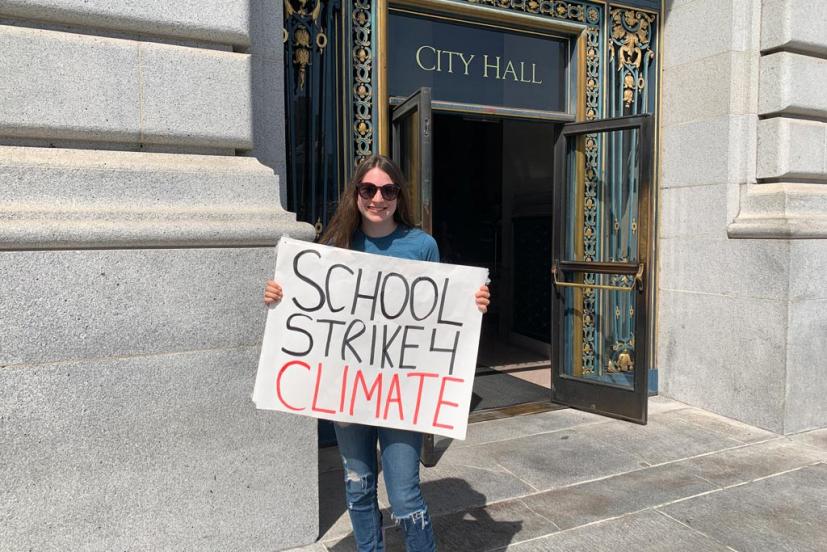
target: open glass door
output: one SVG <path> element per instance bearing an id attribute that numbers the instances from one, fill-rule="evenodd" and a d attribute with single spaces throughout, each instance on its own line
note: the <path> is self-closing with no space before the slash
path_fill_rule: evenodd
<path id="1" fill-rule="evenodd" d="M 555 148 L 555 216 L 552 252 L 552 278 L 554 289 L 551 312 L 553 381 L 552 400 L 569 406 L 645 424 L 647 416 L 648 338 L 648 275 L 652 164 L 652 120 L 650 115 L 644 115 L 564 125 Z"/>
<path id="2" fill-rule="evenodd" d="M 431 89 L 424 86 L 393 108 L 391 119 L 392 158 L 400 167 L 408 183 L 414 223 L 428 233 L 432 235 L 432 137 L 431 128 L 432 122 Z M 426 466 L 433 466 L 437 461 L 434 448 L 434 435 L 425 433 L 421 453 L 421 462 Z"/>
<path id="3" fill-rule="evenodd" d="M 431 207 L 432 193 L 432 140 L 431 127 L 432 121 L 431 98 L 431 88 L 425 87 L 419 89 L 392 110 L 392 158 L 400 167 L 408 182 L 410 193 L 412 212 L 415 219 L 414 223 L 428 233 L 432 234 L 432 211 Z"/>

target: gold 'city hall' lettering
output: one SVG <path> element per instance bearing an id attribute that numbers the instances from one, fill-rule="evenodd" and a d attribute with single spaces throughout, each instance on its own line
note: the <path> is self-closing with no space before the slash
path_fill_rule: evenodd
<path id="1" fill-rule="evenodd" d="M 421 70 L 428 71 L 454 73 L 456 68 L 457 72 L 467 76 L 471 73 L 471 65 L 476 55 L 453 51 L 437 49 L 429 45 L 421 45 L 416 52 L 416 63 Z M 536 63 L 531 63 L 529 68 L 524 61 L 518 62 L 518 66 L 512 61 L 507 59 L 502 60 L 500 56 L 495 56 L 489 61 L 489 56 L 485 54 L 482 61 L 482 77 L 487 78 L 493 78 L 501 80 L 510 80 L 530 84 L 543 84 L 536 77 Z"/>
<path id="2" fill-rule="evenodd" d="M 453 73 L 453 66 L 454 56 L 458 56 L 464 67 L 464 75 L 469 75 L 469 66 L 475 55 L 471 54 L 466 58 L 462 52 L 456 52 L 445 50 L 439 50 L 427 45 L 423 45 L 416 51 L 416 61 L 418 66 L 423 70 L 441 72 L 443 60 L 447 58 L 447 72 Z"/>
<path id="3" fill-rule="evenodd" d="M 525 62 L 519 62 L 519 78 L 514 64 L 511 60 L 506 60 L 505 65 L 502 65 L 500 56 L 495 56 L 493 63 L 489 63 L 489 55 L 483 55 L 484 73 L 483 75 L 486 79 L 492 76 L 497 79 L 505 80 L 510 77 L 513 81 L 535 84 L 542 84 L 542 81 L 536 81 L 536 64 L 531 62 L 531 79 L 527 81 Z M 489 76 L 489 69 L 493 71 Z"/>

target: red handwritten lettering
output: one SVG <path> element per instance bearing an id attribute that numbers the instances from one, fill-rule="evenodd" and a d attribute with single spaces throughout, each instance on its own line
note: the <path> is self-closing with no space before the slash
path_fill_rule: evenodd
<path id="1" fill-rule="evenodd" d="M 416 425 L 418 421 L 418 417 L 420 409 L 422 396 L 424 385 L 425 378 L 429 377 L 438 378 L 440 374 L 434 373 L 417 372 L 407 373 L 407 377 L 419 377 L 420 381 L 418 389 L 414 413 L 413 424 Z"/>
<path id="2" fill-rule="evenodd" d="M 346 364 L 344 367 L 342 379 L 340 400 L 339 407 L 339 412 L 344 412 L 344 408 L 346 395 L 347 380 L 349 368 Z"/>
<path id="3" fill-rule="evenodd" d="M 301 365 L 309 371 L 311 370 L 310 365 L 300 360 L 293 360 L 282 366 L 277 376 L 276 383 L 276 392 L 278 398 L 284 406 L 293 411 L 301 411 L 306 409 L 303 407 L 295 407 L 287 403 L 284 399 L 281 392 L 281 379 L 286 370 L 293 365 Z"/>
<path id="4" fill-rule="evenodd" d="M 323 367 L 322 362 L 318 363 L 318 367 L 315 386 L 311 408 L 314 412 L 318 412 L 331 414 L 335 414 L 337 412 L 335 410 L 324 408 L 318 406 L 318 397 L 323 371 Z"/>
<path id="5" fill-rule="evenodd" d="M 369 391 L 367 387 L 367 383 L 361 370 L 357 370 L 353 385 L 351 398 L 350 411 L 350 415 L 354 416 L 354 410 L 357 397 L 357 393 L 360 382 L 367 402 L 368 401 L 372 400 L 374 393 L 376 393 L 376 406 L 375 417 L 379 419 L 381 405 L 382 383 L 382 373 L 377 374 Z"/>
<path id="6" fill-rule="evenodd" d="M 391 403 L 396 403 L 398 406 L 399 419 L 404 422 L 404 417 L 402 405 L 400 384 L 399 382 L 399 374 L 394 374 L 390 384 L 386 400 L 383 419 L 387 420 Z"/>
<path id="7" fill-rule="evenodd" d="M 459 404 L 454 402 L 443 400 L 446 382 L 450 381 L 462 383 L 464 380 L 460 378 L 446 376 L 442 381 L 440 388 L 439 397 L 437 403 L 433 422 L 433 426 L 445 429 L 454 429 L 453 425 L 442 424 L 438 423 L 441 406 L 444 405 L 455 407 L 459 407 Z"/>

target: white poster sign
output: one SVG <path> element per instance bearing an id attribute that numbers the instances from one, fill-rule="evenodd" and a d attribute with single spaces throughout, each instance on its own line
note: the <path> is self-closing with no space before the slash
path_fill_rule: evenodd
<path id="1" fill-rule="evenodd" d="M 284 290 L 284 298 L 269 309 L 253 396 L 256 407 L 345 422 L 391 427 L 465 439 L 482 316 L 476 306 L 474 294 L 487 279 L 487 269 L 391 258 L 283 238 L 279 241 L 275 277 Z"/>

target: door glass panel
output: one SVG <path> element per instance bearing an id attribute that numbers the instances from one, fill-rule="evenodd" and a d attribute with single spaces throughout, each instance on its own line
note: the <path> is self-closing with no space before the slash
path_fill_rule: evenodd
<path id="1" fill-rule="evenodd" d="M 563 309 L 564 353 L 565 360 L 563 374 L 570 377 L 585 379 L 634 389 L 635 337 L 634 302 L 623 312 L 618 296 L 623 293 L 633 299 L 637 292 L 620 292 L 594 288 L 564 288 L 562 292 L 564 305 Z M 597 285 L 632 286 L 635 275 L 581 273 L 569 277 L 569 280 L 582 282 L 587 279 Z M 614 310 L 604 307 L 612 305 Z"/>
<path id="2" fill-rule="evenodd" d="M 414 109 L 394 123 L 398 126 L 398 133 L 394 137 L 399 139 L 399 155 L 397 160 L 408 183 L 410 192 L 411 208 L 414 218 L 414 223 L 418 226 L 422 226 L 421 183 L 420 167 L 421 163 L 420 138 L 420 115 L 418 110 Z"/>
<path id="3" fill-rule="evenodd" d="M 639 259 L 638 247 L 639 229 L 639 180 L 640 133 L 638 128 L 626 129 L 571 136 L 567 139 L 566 160 L 567 173 L 564 211 L 566 241 L 562 258 L 566 260 L 592 262 L 637 263 Z M 570 338 L 564 358 L 563 374 L 573 377 L 599 381 L 630 388 L 634 386 L 635 341 L 637 292 L 587 288 L 569 288 L 565 291 L 563 328 Z M 604 274 L 585 272 L 564 274 L 566 280 L 578 283 L 629 288 L 634 286 L 635 274 Z"/>
<path id="4" fill-rule="evenodd" d="M 639 128 L 572 136 L 567 139 L 567 165 L 565 218 L 567 241 L 563 257 L 567 260 L 590 261 L 638 262 L 638 230 L 639 154 Z"/>

